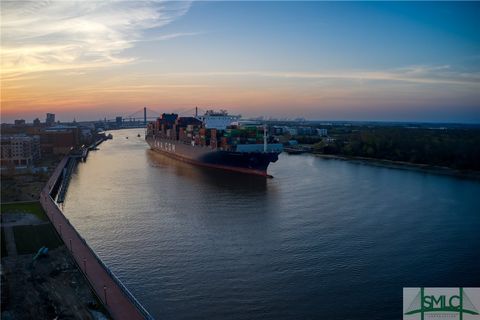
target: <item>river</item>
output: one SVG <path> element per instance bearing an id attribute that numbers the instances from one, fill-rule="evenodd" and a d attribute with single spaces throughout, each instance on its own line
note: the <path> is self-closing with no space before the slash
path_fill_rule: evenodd
<path id="1" fill-rule="evenodd" d="M 154 316 L 161 319 L 400 319 L 402 311 L 402 287 L 435 287 L 480 286 L 480 183 L 451 177 L 318 158 L 310 155 L 280 155 L 280 160 L 268 167 L 273 180 L 194 167 L 153 153 L 138 133 L 144 135 L 141 129 L 112 131 L 114 138 L 100 145 L 100 150 L 91 152 L 86 162 L 79 164 L 72 178 L 64 206 L 64 213 L 101 258 Z"/>

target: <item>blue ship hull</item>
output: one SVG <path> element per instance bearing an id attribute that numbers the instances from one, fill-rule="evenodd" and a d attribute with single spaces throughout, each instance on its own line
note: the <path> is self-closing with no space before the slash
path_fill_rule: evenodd
<path id="1" fill-rule="evenodd" d="M 258 175 L 267 176 L 267 169 L 270 163 L 278 161 L 278 156 L 280 152 L 241 152 L 229 151 L 218 149 L 213 149 L 207 146 L 193 146 L 177 140 L 172 140 L 165 138 L 147 136 L 146 139 L 152 150 L 178 160 L 201 166 Z"/>

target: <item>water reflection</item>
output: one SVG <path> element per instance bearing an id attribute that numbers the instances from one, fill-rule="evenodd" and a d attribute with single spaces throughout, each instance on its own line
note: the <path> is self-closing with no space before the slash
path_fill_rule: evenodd
<path id="1" fill-rule="evenodd" d="M 255 194 L 262 194 L 267 192 L 268 182 L 268 178 L 253 175 L 245 174 L 210 168 L 196 166 L 173 159 L 166 156 L 150 150 L 146 150 L 147 159 L 150 165 L 154 167 L 158 167 L 169 171 L 173 171 L 175 175 L 187 178 L 193 181 L 207 184 L 210 186 L 215 187 L 224 191 L 230 191 L 236 193 L 241 193 L 242 195 Z"/>

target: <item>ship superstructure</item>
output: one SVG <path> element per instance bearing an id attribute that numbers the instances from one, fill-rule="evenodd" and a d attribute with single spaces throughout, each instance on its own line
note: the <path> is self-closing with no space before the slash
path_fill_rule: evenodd
<path id="1" fill-rule="evenodd" d="M 282 144 L 276 142 L 274 138 L 267 134 L 266 126 L 261 124 L 241 124 L 239 116 L 230 115 L 224 110 L 217 112 L 210 110 L 203 115 L 192 117 L 180 117 L 176 114 L 164 114 L 155 121 L 147 125 L 146 139 L 152 150 L 156 151 L 176 159 L 198 165 L 265 176 L 267 175 L 267 169 L 270 162 L 276 162 L 283 149 Z"/>

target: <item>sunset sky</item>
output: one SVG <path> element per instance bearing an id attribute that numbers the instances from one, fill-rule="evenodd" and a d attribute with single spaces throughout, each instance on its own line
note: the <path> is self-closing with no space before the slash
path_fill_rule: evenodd
<path id="1" fill-rule="evenodd" d="M 29 121 L 37 117 L 44 120 L 46 112 L 54 112 L 61 121 L 113 118 L 118 115 L 126 116 L 146 106 L 161 113 L 194 107 L 224 109 L 247 116 L 297 117 L 331 120 L 400 120 L 466 122 L 480 122 L 480 3 L 394 2 L 245 2 L 59 1 L 1 1 L 1 80 L 2 122 L 23 118 Z"/>

